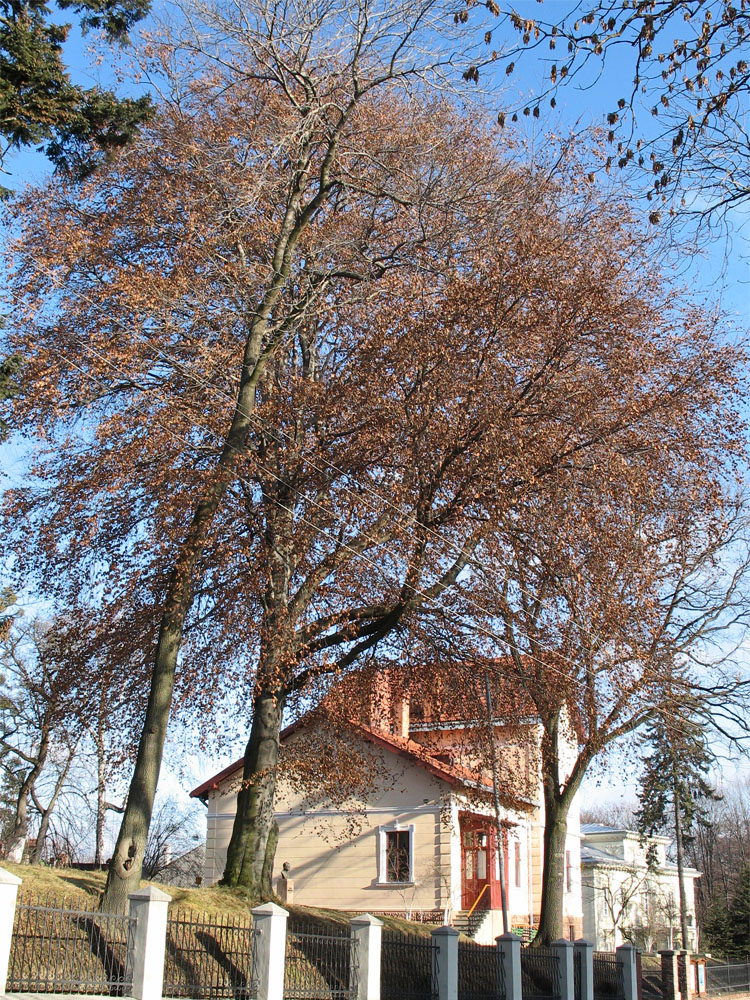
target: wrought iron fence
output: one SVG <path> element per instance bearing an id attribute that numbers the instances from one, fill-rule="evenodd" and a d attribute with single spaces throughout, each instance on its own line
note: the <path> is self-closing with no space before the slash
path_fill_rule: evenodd
<path id="1" fill-rule="evenodd" d="M 253 926 L 250 919 L 238 917 L 209 918 L 188 911 L 170 912 L 167 923 L 163 992 L 165 996 L 184 998 L 236 998 L 240 1000 L 250 1000 L 258 994 L 253 965 Z"/>
<path id="2" fill-rule="evenodd" d="M 430 937 L 403 934 L 396 932 L 383 931 L 381 945 L 381 1000 L 432 1000 L 436 995 L 433 991 L 433 965 L 439 961 L 439 949 Z"/>
<path id="3" fill-rule="evenodd" d="M 573 953 L 574 990 L 574 996 L 575 1000 L 582 1000 L 582 996 L 581 992 L 582 988 L 582 962 L 583 958 L 582 953 L 577 947 Z"/>
<path id="4" fill-rule="evenodd" d="M 285 1000 L 353 1000 L 357 993 L 358 961 L 357 942 L 351 935 L 348 927 L 338 927 L 328 924 L 325 934 L 292 928 L 288 930 L 286 943 L 284 993 Z"/>
<path id="5" fill-rule="evenodd" d="M 522 994 L 524 1000 L 558 1000 L 561 996 L 561 977 L 559 956 L 553 949 L 541 947 L 528 947 L 521 950 Z"/>
<path id="6" fill-rule="evenodd" d="M 706 964 L 706 991 L 715 994 L 750 991 L 750 963 L 727 963 L 729 964 L 718 965 Z"/>
<path id="7" fill-rule="evenodd" d="M 593 956 L 593 990 L 595 1000 L 603 999 L 610 1000 L 624 1000 L 625 995 L 624 990 L 623 967 L 617 960 L 616 955 L 609 953 L 595 952 Z"/>
<path id="8" fill-rule="evenodd" d="M 458 945 L 458 1000 L 504 1000 L 506 994 L 503 955 L 495 945 L 482 945 L 472 942 L 460 941 Z"/>
<path id="9" fill-rule="evenodd" d="M 53 901 L 30 897 L 20 897 L 16 906 L 8 972 L 7 991 L 60 992 L 83 994 L 126 995 L 132 989 L 132 970 L 128 968 L 128 954 L 132 949 L 134 922 L 129 916 L 101 914 L 88 899 Z"/>

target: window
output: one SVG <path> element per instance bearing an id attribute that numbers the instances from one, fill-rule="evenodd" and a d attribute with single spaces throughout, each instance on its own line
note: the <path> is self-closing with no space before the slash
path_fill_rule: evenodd
<path id="1" fill-rule="evenodd" d="M 379 831 L 379 849 L 378 880 L 379 884 L 405 884 L 413 881 L 413 838 L 414 826 L 402 827 L 396 825 L 388 828 L 381 827 Z"/>
<path id="2" fill-rule="evenodd" d="M 565 888 L 569 893 L 572 889 L 572 860 L 570 851 L 566 851 L 565 856 Z"/>
<path id="3" fill-rule="evenodd" d="M 515 875 L 515 887 L 520 888 L 522 884 L 522 874 L 521 851 L 521 846 L 520 842 L 516 841 L 514 847 Z"/>
<path id="4" fill-rule="evenodd" d="M 409 831 L 388 831 L 386 835 L 386 882 L 409 882 L 410 869 Z"/>

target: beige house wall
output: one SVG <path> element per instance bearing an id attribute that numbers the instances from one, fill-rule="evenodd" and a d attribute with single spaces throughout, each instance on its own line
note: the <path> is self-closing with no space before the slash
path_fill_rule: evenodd
<path id="1" fill-rule="evenodd" d="M 282 864 L 287 863 L 294 886 L 294 903 L 358 910 L 392 910 L 398 912 L 441 909 L 451 905 L 453 879 L 460 874 L 453 857 L 450 824 L 450 786 L 413 763 L 404 761 L 390 751 L 374 748 L 381 781 L 379 790 L 369 794 L 367 802 L 350 801 L 345 811 L 324 806 L 310 807 L 299 793 L 281 779 L 278 786 L 275 816 L 280 828 L 273 879 L 280 877 Z M 222 876 L 236 808 L 236 779 L 227 779 L 218 790 L 209 793 L 205 880 L 209 885 Z M 383 830 L 393 828 L 413 831 L 413 882 L 396 886 L 379 882 Z"/>

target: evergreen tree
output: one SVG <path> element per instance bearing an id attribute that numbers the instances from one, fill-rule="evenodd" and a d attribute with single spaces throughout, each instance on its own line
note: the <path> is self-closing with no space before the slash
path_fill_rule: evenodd
<path id="1" fill-rule="evenodd" d="M 12 355 L 0 362 L 0 404 L 5 401 L 13 398 L 16 394 L 18 390 L 18 385 L 14 377 L 20 369 L 21 358 L 17 355 Z M 0 415 L 0 442 L 2 442 L 7 434 L 7 424 Z"/>
<path id="2" fill-rule="evenodd" d="M 62 47 L 72 26 L 53 23 L 51 7 L 42 0 L 0 0 L 0 135 L 5 139 L 5 151 L 24 146 L 41 147 L 57 167 L 79 175 L 89 173 L 95 162 L 96 152 L 123 145 L 132 137 L 138 125 L 151 116 L 150 97 L 120 99 L 112 92 L 94 88 L 86 89 L 72 82 L 62 59 Z M 127 42 L 128 30 L 149 11 L 148 0 L 58 0 L 57 5 L 62 11 L 72 7 L 79 16 L 82 30 L 100 29 L 111 43 Z"/>
<path id="3" fill-rule="evenodd" d="M 731 912 L 724 899 L 716 898 L 712 902 L 702 925 L 702 937 L 704 951 L 729 957 L 734 953 L 733 942 Z"/>
<path id="4" fill-rule="evenodd" d="M 730 909 L 729 918 L 729 928 L 733 957 L 743 957 L 750 954 L 750 865 L 745 865 L 742 871 L 739 883 L 735 892 Z"/>
<path id="5" fill-rule="evenodd" d="M 647 835 L 668 831 L 674 836 L 678 874 L 682 948 L 688 948 L 687 909 L 684 884 L 684 850 L 697 823 L 708 823 L 701 803 L 717 797 L 706 776 L 713 759 L 706 740 L 705 728 L 700 722 L 694 706 L 688 703 L 677 705 L 668 697 L 646 731 L 643 741 L 651 747 L 651 753 L 644 761 L 637 817 L 638 830 Z"/>

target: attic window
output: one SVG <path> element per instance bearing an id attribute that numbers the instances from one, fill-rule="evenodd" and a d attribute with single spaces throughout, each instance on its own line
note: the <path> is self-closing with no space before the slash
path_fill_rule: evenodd
<path id="1" fill-rule="evenodd" d="M 379 832 L 379 850 L 378 883 L 382 885 L 398 885 L 409 884 L 413 882 L 413 847 L 414 829 L 413 825 L 407 826 L 395 825 L 391 827 L 380 827 Z"/>

